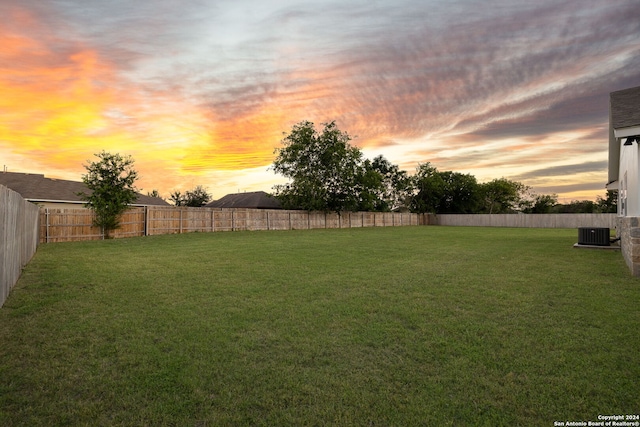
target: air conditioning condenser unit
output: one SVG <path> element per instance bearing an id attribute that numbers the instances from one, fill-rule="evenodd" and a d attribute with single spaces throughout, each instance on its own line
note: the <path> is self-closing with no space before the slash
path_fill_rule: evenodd
<path id="1" fill-rule="evenodd" d="M 581 245 L 609 246 L 610 246 L 610 228 L 598 228 L 582 227 L 578 229 L 578 244 Z"/>

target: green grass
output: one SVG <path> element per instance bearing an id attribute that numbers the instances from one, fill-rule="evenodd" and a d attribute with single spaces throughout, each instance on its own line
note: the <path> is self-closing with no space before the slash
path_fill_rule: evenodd
<path id="1" fill-rule="evenodd" d="M 578 231 L 450 227 L 409 227 L 364 229 L 195 234 L 42 245 L 0 311 L 0 426 L 102 425 L 197 426 L 240 425 L 364 425 L 387 426 L 432 425 L 553 425 L 554 421 L 597 420 L 598 414 L 640 414 L 640 280 L 632 278 L 619 252 L 573 249 Z"/>

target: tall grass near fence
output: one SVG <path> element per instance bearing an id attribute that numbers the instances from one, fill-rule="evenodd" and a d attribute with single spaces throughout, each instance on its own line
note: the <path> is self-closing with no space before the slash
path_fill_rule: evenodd
<path id="1" fill-rule="evenodd" d="M 17 281 L 24 267 L 29 261 L 35 252 L 38 244 L 38 222 L 39 208 L 35 205 L 25 201 L 20 195 L 0 184 L 0 308 L 3 305 L 10 291 Z"/>
<path id="2" fill-rule="evenodd" d="M 573 249 L 575 230 L 448 227 L 369 228 L 276 232 L 199 233 L 41 246 L 0 314 L 0 426 L 101 425 L 169 425 L 192 426 L 243 425 L 360 425 L 551 426 L 556 421 L 597 421 L 598 415 L 640 413 L 640 341 L 639 280 L 630 276 L 619 253 Z"/>

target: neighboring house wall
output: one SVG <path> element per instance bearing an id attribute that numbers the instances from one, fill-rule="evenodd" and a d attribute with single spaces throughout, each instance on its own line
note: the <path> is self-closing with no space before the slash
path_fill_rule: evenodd
<path id="1" fill-rule="evenodd" d="M 45 201 L 31 200 L 31 202 L 42 208 L 59 209 L 85 209 L 86 207 L 85 203 L 70 202 L 68 203 L 52 201 Z"/>
<path id="2" fill-rule="evenodd" d="M 640 131 L 640 86 L 611 93 L 610 98 L 609 165 L 609 182 L 606 187 L 618 190 L 617 234 L 620 240 L 622 254 L 631 272 L 636 276 L 640 276 Z"/>
<path id="3" fill-rule="evenodd" d="M 638 144 L 634 144 L 626 146 L 621 141 L 620 144 L 619 190 L 618 191 L 619 195 L 618 214 L 624 216 L 636 217 L 640 216 L 640 196 L 639 167 L 639 148 Z"/>

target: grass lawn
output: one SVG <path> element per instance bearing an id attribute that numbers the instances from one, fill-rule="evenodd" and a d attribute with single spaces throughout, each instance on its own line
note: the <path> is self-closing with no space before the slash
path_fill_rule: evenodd
<path id="1" fill-rule="evenodd" d="M 406 227 L 339 230 L 189 234 L 90 242 L 43 244 L 0 311 L 0 426 L 114 425 L 149 426 L 289 425 L 472 426 L 522 425 L 553 426 L 555 421 L 597 421 L 598 415 L 640 414 L 640 279 L 632 278 L 619 252 L 573 249 L 578 230 L 441 227 Z"/>

